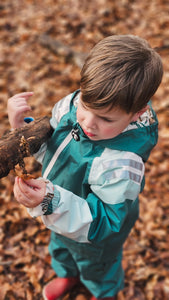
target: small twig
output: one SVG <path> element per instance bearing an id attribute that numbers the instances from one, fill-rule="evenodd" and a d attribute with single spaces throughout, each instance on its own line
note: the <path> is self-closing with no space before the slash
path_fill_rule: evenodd
<path id="1" fill-rule="evenodd" d="M 14 262 L 11 260 L 7 261 L 0 261 L 0 265 L 2 266 L 9 265 L 10 265 Z"/>
<path id="2" fill-rule="evenodd" d="M 169 49 L 169 45 L 167 43 L 166 45 L 160 46 L 153 48 L 158 52 L 163 51 L 167 49 Z"/>

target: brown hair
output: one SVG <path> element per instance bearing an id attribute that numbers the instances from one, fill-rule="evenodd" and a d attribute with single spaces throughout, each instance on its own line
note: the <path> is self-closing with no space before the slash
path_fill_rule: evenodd
<path id="1" fill-rule="evenodd" d="M 80 84 L 82 95 L 82 100 L 87 107 L 94 109 L 106 107 L 117 107 L 128 113 L 135 113 L 141 110 L 147 103 L 156 91 L 161 82 L 163 74 L 163 68 L 161 58 L 155 50 L 151 48 L 147 41 L 139 37 L 131 35 L 116 35 L 105 38 L 96 45 L 89 54 L 81 71 L 81 80 Z"/>

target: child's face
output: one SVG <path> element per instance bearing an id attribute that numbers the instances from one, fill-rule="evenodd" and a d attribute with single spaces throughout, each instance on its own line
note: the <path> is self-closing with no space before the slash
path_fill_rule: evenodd
<path id="1" fill-rule="evenodd" d="M 105 108 L 101 109 L 97 109 L 97 110 L 86 107 L 84 105 L 80 100 L 78 104 L 77 113 L 77 119 L 84 132 L 88 137 L 90 139 L 94 141 L 109 139 L 113 138 L 119 135 L 132 121 L 136 121 L 137 116 L 130 113 L 131 114 L 128 114 L 122 110 L 118 108 L 109 109 Z"/>

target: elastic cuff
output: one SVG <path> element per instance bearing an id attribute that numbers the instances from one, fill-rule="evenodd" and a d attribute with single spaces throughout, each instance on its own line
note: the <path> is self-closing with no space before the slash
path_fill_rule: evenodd
<path id="1" fill-rule="evenodd" d="M 53 185 L 49 180 L 45 180 L 46 186 L 46 192 L 44 197 L 43 200 L 40 205 L 41 205 L 43 213 L 44 214 L 46 214 L 48 210 L 48 207 L 54 196 L 54 189 Z"/>
<path id="2" fill-rule="evenodd" d="M 39 216 L 51 214 L 53 211 L 53 205 L 52 201 L 53 199 L 54 203 L 55 208 L 58 204 L 60 198 L 60 194 L 49 180 L 45 180 L 46 186 L 46 192 L 42 202 L 37 206 L 33 208 L 27 208 L 29 214 L 33 217 L 37 217 Z"/>
<path id="3" fill-rule="evenodd" d="M 53 200 L 49 202 L 46 212 L 45 211 L 44 215 L 48 215 L 53 213 L 55 209 L 57 209 L 59 201 L 60 201 L 60 193 L 56 188 L 54 185 L 54 195 L 52 199 Z"/>

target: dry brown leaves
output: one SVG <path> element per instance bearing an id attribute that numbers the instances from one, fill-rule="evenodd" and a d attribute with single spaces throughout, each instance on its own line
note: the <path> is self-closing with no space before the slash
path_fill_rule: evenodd
<path id="1" fill-rule="evenodd" d="M 49 114 L 55 102 L 67 94 L 79 88 L 80 73 L 79 67 L 80 63 L 52 50 L 42 45 L 40 41 L 40 36 L 46 34 L 55 40 L 79 53 L 87 53 L 95 43 L 104 37 L 113 34 L 135 34 L 147 39 L 153 47 L 160 47 L 159 52 L 162 56 L 165 71 L 163 81 L 154 99 L 154 107 L 157 112 L 159 120 L 159 141 L 146 166 L 146 186 L 140 198 L 140 217 L 124 246 L 124 258 L 123 263 L 126 275 L 125 288 L 118 294 L 118 300 L 165 300 L 169 299 L 169 236 L 168 232 L 169 224 L 169 172 L 169 96 L 169 21 L 168 17 L 169 11 L 168 1 L 163 0 L 141 1 L 119 0 L 95 0 L 89 1 L 69 0 L 33 0 L 13 1 L 8 0 L 0 2 L 0 121 L 0 132 L 1 136 L 9 127 L 6 109 L 6 101 L 10 96 L 23 91 L 34 91 L 34 95 L 30 101 L 34 117 Z M 31 219 L 24 208 L 16 203 L 13 194 L 13 187 L 14 175 L 12 172 L 8 177 L 1 179 L 0 184 L 0 289 L 0 299 L 5 300 L 40 300 L 43 285 L 53 277 L 55 273 L 51 270 L 48 249 L 49 233 L 39 219 Z M 78 286 L 65 299 L 85 300 L 89 295 L 83 286 Z M 40 172 L 39 167 L 35 161 L 27 160 L 28 172 Z"/>

